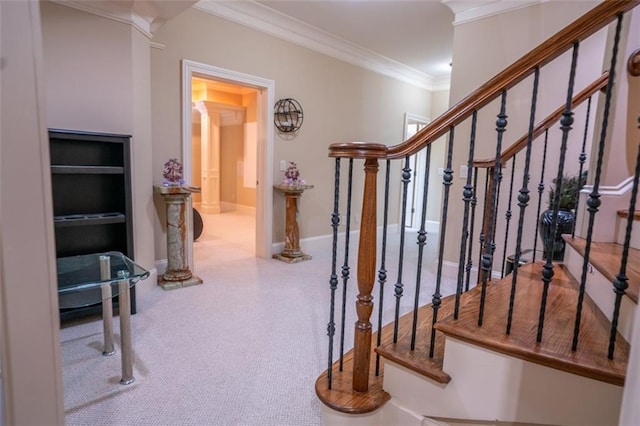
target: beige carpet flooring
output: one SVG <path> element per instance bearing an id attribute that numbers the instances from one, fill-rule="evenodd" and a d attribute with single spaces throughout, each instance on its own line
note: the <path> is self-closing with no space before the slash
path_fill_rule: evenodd
<path id="1" fill-rule="evenodd" d="M 327 326 L 329 307 L 329 279 L 331 268 L 331 248 L 329 244 L 303 250 L 313 256 L 311 260 L 295 264 L 287 264 L 277 260 L 254 258 L 253 236 L 255 225 L 252 215 L 223 214 L 206 217 L 203 235 L 194 244 L 195 274 L 204 279 L 203 285 L 168 291 L 155 286 L 138 297 L 138 313 L 132 317 L 135 383 L 120 386 L 120 364 L 118 318 L 114 324 L 117 354 L 109 357 L 102 356 L 102 323 L 96 318 L 62 327 L 61 333 L 66 419 L 68 425 L 217 425 L 304 426 L 321 424 L 320 404 L 315 395 L 314 382 L 327 365 Z M 404 268 L 405 296 L 402 300 L 402 313 L 412 309 L 415 283 L 415 238 L 409 236 L 406 243 L 408 264 Z M 421 304 L 429 302 L 435 285 L 433 274 L 435 254 L 427 249 L 422 281 Z M 352 347 L 354 316 L 352 307 L 357 289 L 356 278 L 350 278 L 347 290 L 346 348 Z M 398 280 L 393 266 L 388 264 L 388 282 L 386 288 L 384 322 L 391 321 L 394 309 L 393 284 Z M 389 255 L 397 250 L 397 234 L 390 236 Z M 445 281 L 442 293 L 448 294 L 453 291 L 452 282 Z M 354 251 L 350 256 L 352 277 L 356 274 Z M 343 261 L 340 257 L 337 270 L 339 276 Z M 427 238 L 434 244 L 434 234 Z M 343 297 L 338 290 L 337 300 Z"/>

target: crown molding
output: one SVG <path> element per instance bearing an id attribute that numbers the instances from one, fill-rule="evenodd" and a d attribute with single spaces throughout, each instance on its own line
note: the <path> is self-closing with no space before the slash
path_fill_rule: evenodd
<path id="1" fill-rule="evenodd" d="M 450 8 L 455 13 L 455 19 L 452 25 L 458 25 L 492 16 L 498 15 L 544 2 L 550 0 L 441 0 L 441 2 Z"/>
<path id="2" fill-rule="evenodd" d="M 193 8 L 248 27 L 340 60 L 399 80 L 429 90 L 443 90 L 445 84 L 449 81 L 451 77 L 437 78 L 405 65 L 328 33 L 294 18 L 288 16 L 252 0 L 237 2 L 218 2 L 210 0 L 200 0 Z"/>
<path id="3" fill-rule="evenodd" d="M 124 7 L 119 10 L 115 10 L 115 8 L 100 8 L 99 5 L 105 4 L 101 2 L 89 2 L 78 0 L 52 0 L 53 2 L 88 13 L 118 22 L 130 25 L 148 38 L 152 38 L 151 26 L 154 19 L 146 18 L 135 12 L 132 8 Z"/>

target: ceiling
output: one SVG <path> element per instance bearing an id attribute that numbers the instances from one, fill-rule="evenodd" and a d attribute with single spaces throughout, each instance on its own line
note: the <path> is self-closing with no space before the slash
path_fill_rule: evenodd
<path id="1" fill-rule="evenodd" d="M 510 9 L 523 7 L 543 0 L 199 0 L 52 0 L 66 5 L 131 24 L 151 38 L 154 31 L 173 17 L 191 7 L 246 26 L 361 67 L 431 90 L 448 89 L 450 81 L 454 24 L 498 13 Z"/>
<path id="2" fill-rule="evenodd" d="M 449 82 L 452 51 L 454 12 L 439 0 L 282 0 L 228 1 L 201 0 L 194 7 L 209 13 L 228 19 L 337 58 L 429 89 L 446 88 Z"/>

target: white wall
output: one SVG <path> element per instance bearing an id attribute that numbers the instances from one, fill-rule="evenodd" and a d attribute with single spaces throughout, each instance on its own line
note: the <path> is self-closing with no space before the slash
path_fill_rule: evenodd
<path id="1" fill-rule="evenodd" d="M 130 25 L 94 15 L 52 2 L 42 2 L 41 8 L 47 99 L 47 126 L 52 128 L 126 134 L 131 135 L 132 189 L 134 224 L 134 256 L 137 263 L 148 269 L 153 268 L 155 263 L 152 223 L 156 213 L 153 203 L 152 184 L 152 154 L 150 91 L 150 54 L 149 39 Z"/>
<path id="2" fill-rule="evenodd" d="M 408 111 L 423 116 L 431 117 L 430 92 L 371 72 L 191 8 L 167 23 L 154 34 L 154 41 L 163 45 L 163 49 L 152 49 L 153 164 L 156 171 L 167 158 L 181 157 L 180 91 L 180 60 L 187 59 L 275 81 L 276 99 L 291 97 L 299 101 L 304 109 L 304 123 L 295 138 L 290 140 L 275 136 L 273 164 L 269 165 L 276 183 L 283 178 L 278 166 L 280 160 L 296 161 L 304 179 L 315 186 L 313 190 L 306 191 L 300 205 L 300 237 L 305 238 L 331 233 L 330 218 L 333 205 L 333 182 L 334 160 L 327 157 L 329 144 L 356 140 L 394 144 L 401 142 L 403 133 L 404 113 Z M 283 199 L 275 193 L 273 207 L 274 242 L 284 241 L 284 214 Z M 362 201 L 358 191 L 362 174 L 362 165 L 356 162 L 354 175 L 358 175 L 352 215 L 359 216 Z M 156 257 L 162 258 L 166 249 L 159 238 L 156 244 Z M 155 235 L 161 235 L 162 230 L 158 221 L 155 226 Z M 397 199 L 398 192 L 395 188 L 391 199 Z M 159 174 L 153 178 L 159 181 Z"/>
<path id="3" fill-rule="evenodd" d="M 39 3 L 35 1 L 7 2 L 3 0 L 0 4 L 0 54 L 1 129 L 0 160 L 0 333 L 2 337 L 2 392 L 4 403 L 3 422 L 8 425 L 64 425 L 59 337 L 58 306 L 56 280 L 52 204 L 50 186 L 48 143 L 45 118 L 44 89 Z"/>
<path id="4" fill-rule="evenodd" d="M 541 3 L 458 25 L 454 29 L 454 50 L 450 101 L 452 105 L 463 99 L 491 78 L 548 38 L 599 3 L 591 1 L 577 2 L 559 1 Z M 535 123 L 539 122 L 566 101 L 571 51 L 541 69 Z M 508 91 L 506 112 L 508 123 L 502 142 L 502 151 L 527 132 L 530 114 L 533 78 L 529 77 L 520 85 Z M 604 29 L 580 45 L 574 95 L 601 74 L 606 31 Z M 498 99 L 479 111 L 475 153 L 475 159 L 493 158 L 495 154 L 496 137 L 495 124 L 500 105 Z M 529 187 L 531 199 L 525 218 L 525 229 L 528 233 L 523 240 L 523 248 L 533 248 L 537 200 L 537 186 L 542 155 L 542 138 L 535 143 Z M 576 110 L 566 163 L 565 174 L 576 174 L 579 168 L 578 156 L 580 151 L 586 114 L 586 104 Z M 548 151 L 545 178 L 545 188 L 549 187 L 557 170 L 561 135 L 557 124 L 550 132 L 550 147 Z M 458 173 L 460 165 L 466 164 L 469 150 L 469 136 L 470 119 L 456 130 L 456 144 L 454 150 L 454 171 Z M 446 259 L 457 263 L 459 247 L 460 235 L 462 215 L 451 217 L 451 229 L 447 239 L 451 242 L 445 252 Z M 502 212 L 498 220 L 498 230 L 504 227 L 504 214 L 511 168 L 507 168 L 504 173 L 501 197 Z M 523 154 L 517 164 L 514 186 L 516 192 L 522 185 Z M 462 193 L 464 180 L 455 178 L 451 190 L 454 195 Z M 512 205 L 513 215 L 511 229 L 515 229 L 519 213 L 516 200 Z M 501 241 L 495 254 L 496 258 L 503 259 Z M 546 209 L 547 194 L 544 190 L 542 210 Z M 510 232 L 510 237 L 515 241 L 516 232 Z M 484 183 L 484 171 L 478 181 Z M 595 129 L 591 120 L 590 131 Z"/>

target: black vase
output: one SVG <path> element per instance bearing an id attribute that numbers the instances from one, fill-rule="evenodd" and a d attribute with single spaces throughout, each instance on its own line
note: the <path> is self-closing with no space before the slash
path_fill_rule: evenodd
<path id="1" fill-rule="evenodd" d="M 549 241 L 553 240 L 552 250 L 553 254 L 552 260 L 563 260 L 564 256 L 565 243 L 561 236 L 564 234 L 572 234 L 575 217 L 573 212 L 569 210 L 559 210 L 558 212 L 556 233 L 552 237 L 553 210 L 547 210 L 541 214 L 539 225 L 539 231 L 543 244 L 543 258 L 547 260 L 547 252 L 549 245 Z"/>

